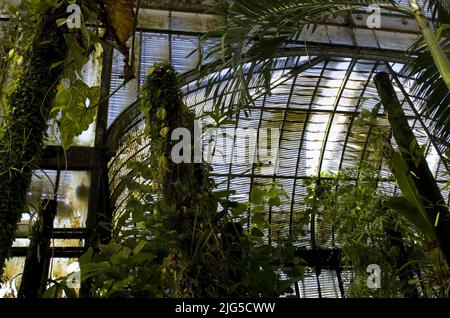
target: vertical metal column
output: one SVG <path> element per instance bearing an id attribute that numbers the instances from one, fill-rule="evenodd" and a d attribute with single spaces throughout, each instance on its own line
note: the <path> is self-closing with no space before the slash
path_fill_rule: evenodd
<path id="1" fill-rule="evenodd" d="M 110 200 L 108 182 L 108 174 L 107 165 L 110 158 L 110 155 L 106 146 L 106 135 L 108 115 L 109 101 L 113 55 L 113 48 L 105 48 L 103 56 L 101 80 L 100 103 L 98 107 L 96 120 L 94 148 L 103 150 L 95 153 L 100 153 L 99 158 L 95 158 L 101 164 L 92 166 L 91 170 L 89 200 L 88 203 L 88 213 L 86 223 L 86 227 L 88 231 L 88 237 L 85 242 L 85 248 L 92 247 L 97 250 L 99 243 L 107 243 L 111 238 L 112 209 L 110 204 Z M 91 285 L 91 281 L 87 280 L 82 282 L 80 290 L 80 297 L 89 297 Z"/>
<path id="2" fill-rule="evenodd" d="M 21 284 L 18 293 L 18 298 L 39 298 L 45 290 L 49 272 L 49 265 L 51 257 L 50 253 L 50 249 L 53 227 L 53 223 L 57 210 L 57 201 L 53 199 L 47 199 L 42 201 L 39 213 L 38 219 L 33 227 L 32 236 L 25 262 Z"/>
<path id="3" fill-rule="evenodd" d="M 113 56 L 113 49 L 107 48 L 104 53 L 102 65 L 100 103 L 97 112 L 95 131 L 95 137 L 94 148 L 102 150 L 98 152 L 100 158 L 96 158 L 101 163 L 92 167 L 90 182 L 90 191 L 88 205 L 88 213 L 86 225 L 89 231 L 89 239 L 85 242 L 85 246 L 95 248 L 99 242 L 105 243 L 111 238 L 111 229 L 108 225 L 112 223 L 112 215 L 109 198 L 107 167 L 110 155 L 105 146 L 108 114 L 111 72 Z"/>

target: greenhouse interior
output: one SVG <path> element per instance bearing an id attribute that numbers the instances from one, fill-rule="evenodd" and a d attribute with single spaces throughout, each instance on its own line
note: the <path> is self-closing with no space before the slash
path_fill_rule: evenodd
<path id="1" fill-rule="evenodd" d="M 0 3 L 0 298 L 450 298 L 450 59 L 450 3 L 446 0 L 363 0 L 329 1 L 307 0 L 5 0 Z"/>

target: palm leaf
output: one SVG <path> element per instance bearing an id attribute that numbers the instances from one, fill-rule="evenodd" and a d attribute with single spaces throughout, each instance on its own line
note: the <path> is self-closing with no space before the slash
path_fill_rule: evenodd
<path id="1" fill-rule="evenodd" d="M 412 93 L 425 101 L 420 109 L 431 121 L 431 128 L 434 134 L 443 140 L 448 141 L 450 134 L 450 94 L 446 84 L 441 75 L 425 42 L 421 38 L 410 50 L 412 54 L 417 57 L 406 65 L 400 73 L 403 76 L 413 79 Z M 450 54 L 450 29 L 446 29 L 441 32 L 441 36 L 440 45 L 448 57 Z"/>
<path id="2" fill-rule="evenodd" d="M 223 1 L 218 4 L 218 12 L 224 15 L 225 23 L 222 27 L 207 34 L 202 38 L 203 44 L 215 38 L 221 39 L 204 54 L 200 54 L 200 61 L 214 59 L 214 63 L 199 68 L 205 83 L 207 95 L 212 97 L 215 103 L 223 105 L 223 109 L 233 109 L 234 106 L 243 107 L 253 102 L 253 93 L 259 89 L 263 89 L 269 93 L 272 79 L 271 72 L 273 66 L 276 61 L 278 52 L 284 47 L 297 44 L 301 33 L 308 27 L 313 27 L 320 22 L 324 22 L 332 15 L 375 4 L 388 8 L 396 8 L 394 0 L 348 0 L 334 1 L 312 0 L 299 1 L 287 0 L 262 0 L 258 1 L 242 0 L 237 0 L 231 3 Z M 218 81 L 227 80 L 223 85 L 217 85 Z M 213 73 L 220 69 L 228 71 Z"/>
<path id="3" fill-rule="evenodd" d="M 389 208 L 395 210 L 400 214 L 404 216 L 410 222 L 418 228 L 428 239 L 432 240 L 436 240 L 435 235 L 433 231 L 433 227 L 429 223 L 420 210 L 415 204 L 406 198 L 401 196 L 390 197 L 384 204 L 383 203 L 384 207 Z"/>
<path id="4" fill-rule="evenodd" d="M 427 12 L 431 13 L 431 17 L 434 24 L 439 25 L 447 24 L 450 23 L 450 0 L 425 0 L 425 4 L 426 10 Z"/>
<path id="5" fill-rule="evenodd" d="M 213 63 L 199 68 L 205 77 L 209 74 L 206 84 L 206 93 L 218 104 L 222 105 L 223 109 L 232 109 L 236 106 L 243 107 L 253 102 L 254 92 L 263 89 L 270 94 L 273 66 L 280 49 L 297 43 L 300 35 L 304 29 L 326 21 L 330 15 L 375 4 L 391 9 L 395 8 L 400 10 L 395 1 L 330 1 L 308 0 L 304 1 L 282 0 L 263 0 L 259 1 L 237 0 L 232 3 L 220 2 L 218 12 L 224 15 L 226 22 L 224 26 L 205 35 L 201 41 L 207 42 L 213 38 L 221 39 L 209 49 L 202 58 L 203 61 L 213 59 Z M 412 51 L 418 58 L 404 70 L 404 75 L 416 78 L 413 89 L 414 93 L 427 101 L 422 109 L 427 117 L 433 121 L 432 128 L 435 134 L 447 139 L 450 131 L 450 98 L 445 83 L 442 79 L 424 42 L 419 42 Z M 426 0 L 425 4 L 438 24 L 446 22 L 449 15 L 448 4 L 450 0 Z M 447 53 L 450 49 L 448 30 L 443 30 L 441 44 Z M 218 69 L 226 69 L 226 72 L 214 73 Z"/>

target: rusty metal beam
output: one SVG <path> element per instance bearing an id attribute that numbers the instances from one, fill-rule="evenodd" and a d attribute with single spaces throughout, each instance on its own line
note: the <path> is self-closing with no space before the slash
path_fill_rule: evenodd
<path id="1" fill-rule="evenodd" d="M 43 151 L 43 153 L 39 159 L 34 162 L 35 165 L 41 169 L 46 170 L 61 170 L 84 171 L 90 170 L 94 167 L 101 165 L 101 159 L 104 154 L 110 153 L 105 147 L 100 147 L 73 146 L 66 151 L 60 146 L 55 146 L 51 145 L 46 147 Z"/>
<path id="2" fill-rule="evenodd" d="M 84 247 L 50 247 L 49 250 L 49 254 L 54 258 L 79 258 L 87 249 Z M 12 247 L 11 252 L 11 256 L 14 257 L 23 257 L 27 256 L 28 251 L 28 247 Z"/>

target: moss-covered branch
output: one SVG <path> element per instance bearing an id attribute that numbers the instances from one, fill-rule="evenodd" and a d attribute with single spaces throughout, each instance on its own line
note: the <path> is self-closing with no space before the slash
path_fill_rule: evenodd
<path id="1" fill-rule="evenodd" d="M 409 172 L 407 177 L 411 176 L 420 197 L 420 202 L 425 214 L 428 223 L 434 225 L 433 229 L 439 247 L 448 264 L 450 263 L 450 215 L 444 199 L 423 154 L 418 147 L 417 141 L 409 125 L 388 74 L 384 72 L 375 75 L 375 83 L 382 102 L 387 113 L 394 137 L 401 151 L 401 155 L 406 163 Z M 400 187 L 403 193 L 407 190 Z M 397 179 L 402 176 L 396 175 Z"/>
<path id="2" fill-rule="evenodd" d="M 186 128 L 193 137 L 194 115 L 183 103 L 178 76 L 170 65 L 158 64 L 151 68 L 144 85 L 142 102 L 141 106 L 146 118 L 146 131 L 151 141 L 150 165 L 152 169 L 153 187 L 157 193 L 158 199 L 153 208 L 153 212 L 157 218 L 160 213 L 166 220 L 167 231 L 175 231 L 180 235 L 180 239 L 176 245 L 168 250 L 167 263 L 170 275 L 181 275 L 170 291 L 173 297 L 208 297 L 208 290 L 213 293 L 218 292 L 221 273 L 219 267 L 222 256 L 216 252 L 220 250 L 218 238 L 220 231 L 217 215 L 217 201 L 211 192 L 213 183 L 208 177 L 207 164 L 182 163 L 174 163 L 171 157 L 172 148 L 178 141 L 171 140 L 171 133 L 178 128 Z M 192 140 L 188 140 L 188 144 L 192 145 Z"/>

